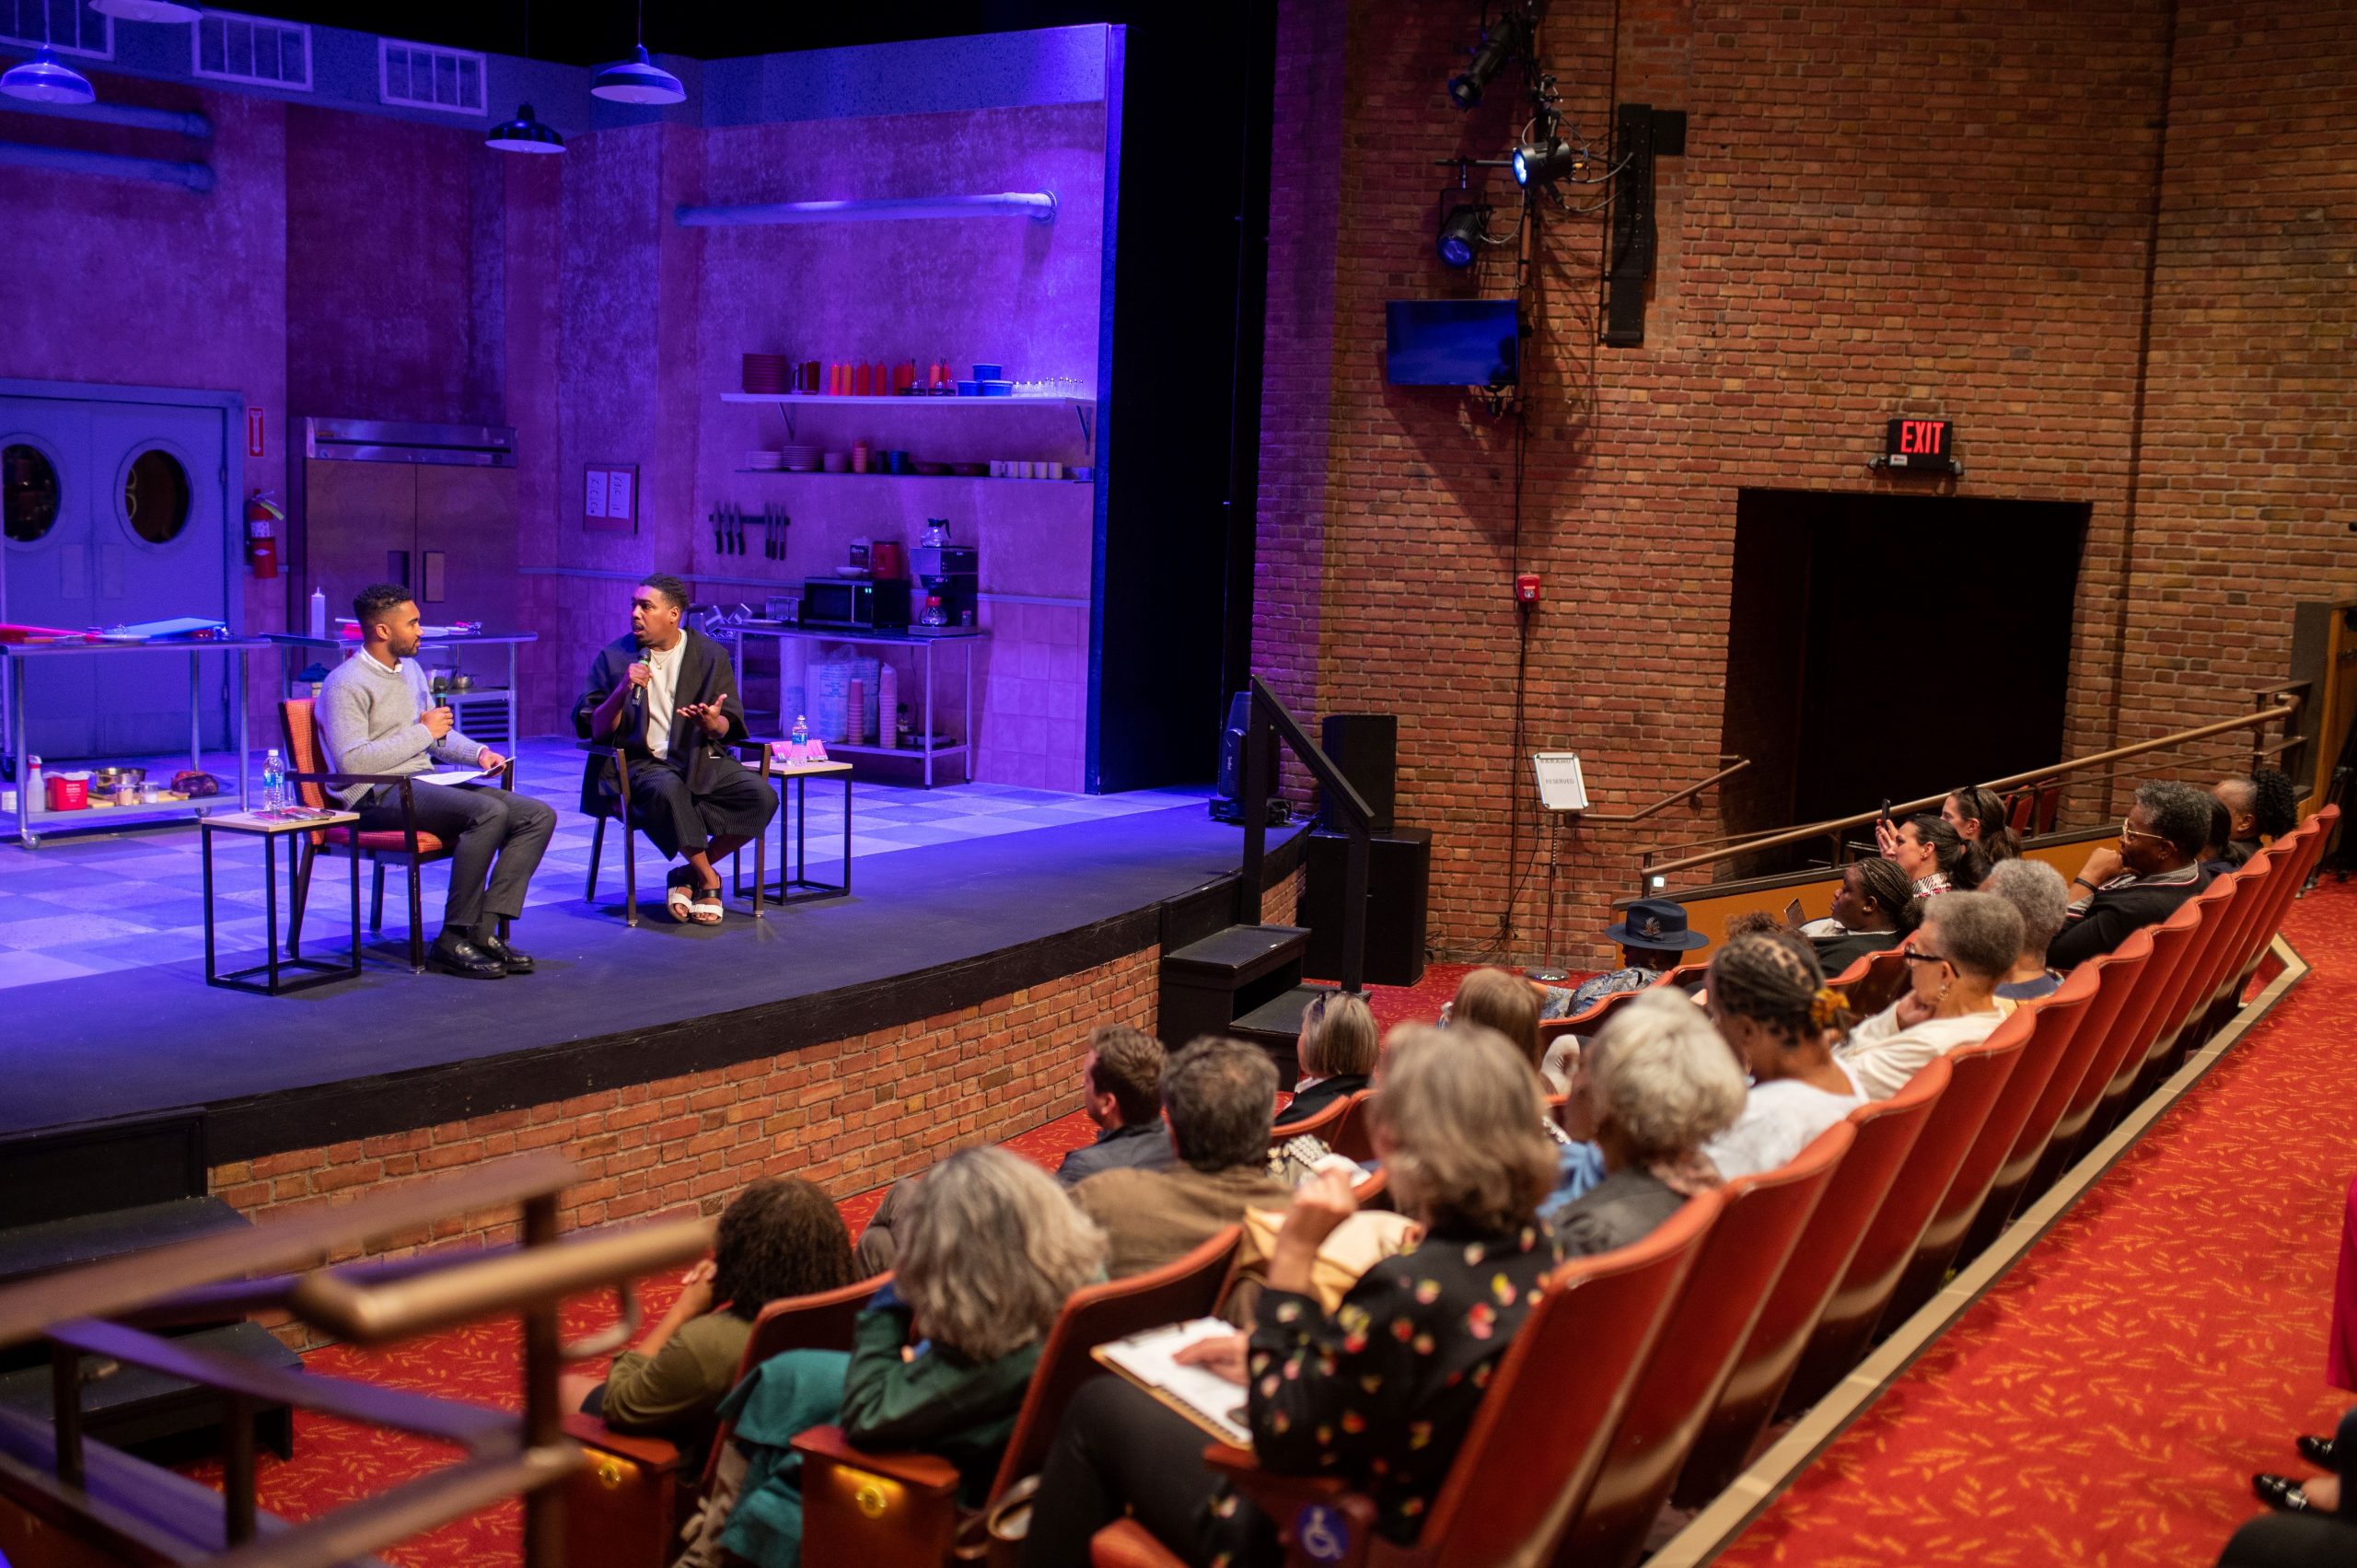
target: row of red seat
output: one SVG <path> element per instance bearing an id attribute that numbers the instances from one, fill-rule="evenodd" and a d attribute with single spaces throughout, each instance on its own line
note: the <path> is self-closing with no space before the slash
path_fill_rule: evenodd
<path id="1" fill-rule="evenodd" d="M 1701 1506 L 1741 1472 L 1773 1420 L 1814 1405 L 1892 1328 L 1912 1315 L 2146 1092 L 2231 1016 L 2339 814 L 2330 807 L 2156 925 L 2074 971 L 2054 996 L 2019 1007 L 1987 1040 L 1933 1062 L 1894 1098 L 1860 1107 L 1785 1166 L 1698 1196 L 1643 1243 L 1562 1269 L 1502 1359 L 1486 1400 L 1414 1548 L 1402 1550 L 1372 1534 L 1373 1506 L 1330 1480 L 1260 1473 L 1247 1454 L 1212 1444 L 1204 1455 L 1282 1523 L 1295 1562 L 1468 1564 L 1546 1561 L 1629 1568 L 1665 1501 Z M 853 1563 L 932 1568 L 949 1562 L 959 1521 L 954 1469 L 931 1456 L 861 1453 L 828 1427 L 803 1435 L 806 1559 L 819 1568 Z M 1211 1310 L 1225 1285 L 1237 1243 L 1233 1228 L 1164 1270 L 1076 1293 L 1053 1330 L 993 1488 L 994 1499 L 1039 1469 L 1068 1398 L 1096 1370 L 1088 1351 L 1115 1337 Z M 1100 1533 L 1093 1555 L 1100 1568 L 1172 1568 L 1178 1561 L 1133 1522 Z M 614 1539 L 611 1525 L 576 1510 L 575 1562 L 647 1562 L 581 1549 Z M 775 1325 L 804 1319 L 815 1304 L 776 1303 L 762 1317 L 755 1350 L 779 1342 Z M 1306 1546 L 1296 1527 L 1315 1504 L 1319 1526 Z M 598 1466 L 574 1491 L 594 1505 Z M 1329 1141 L 1343 1147 L 1355 1117 L 1342 1116 Z"/>

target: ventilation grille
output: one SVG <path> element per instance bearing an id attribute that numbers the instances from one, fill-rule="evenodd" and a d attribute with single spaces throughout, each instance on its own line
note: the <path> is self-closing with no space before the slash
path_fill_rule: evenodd
<path id="1" fill-rule="evenodd" d="M 44 12 L 46 8 L 46 36 L 57 52 L 103 59 L 112 59 L 111 19 L 94 9 L 87 0 L 0 0 L 0 42 L 29 50 L 38 49 L 45 40 Z"/>
<path id="2" fill-rule="evenodd" d="M 312 86 L 309 27 L 228 12 L 209 10 L 203 12 L 193 29 L 193 73 L 196 76 L 308 91 Z"/>
<path id="3" fill-rule="evenodd" d="M 379 38 L 379 95 L 381 103 L 477 116 L 485 112 L 485 57 L 480 53 Z"/>

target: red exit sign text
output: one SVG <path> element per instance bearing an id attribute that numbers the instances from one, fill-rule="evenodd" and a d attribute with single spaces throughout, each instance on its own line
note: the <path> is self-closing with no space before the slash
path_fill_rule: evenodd
<path id="1" fill-rule="evenodd" d="M 1894 466 L 1910 466 L 1946 461 L 1950 456 L 1951 422 L 1945 420 L 1901 419 L 1887 421 L 1886 452 Z"/>

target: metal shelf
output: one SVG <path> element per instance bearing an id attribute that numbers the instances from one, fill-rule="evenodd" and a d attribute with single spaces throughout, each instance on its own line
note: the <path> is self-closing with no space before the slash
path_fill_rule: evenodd
<path id="1" fill-rule="evenodd" d="M 1080 425 L 1085 445 L 1093 456 L 1093 418 L 1097 406 L 1096 399 L 1050 396 L 967 397 L 945 396 L 870 396 L 794 393 L 761 393 L 737 391 L 719 394 L 726 403 L 776 404 L 784 419 L 789 436 L 795 436 L 795 409 L 802 407 L 847 407 L 869 410 L 1024 409 L 1060 408 L 1072 410 Z"/>

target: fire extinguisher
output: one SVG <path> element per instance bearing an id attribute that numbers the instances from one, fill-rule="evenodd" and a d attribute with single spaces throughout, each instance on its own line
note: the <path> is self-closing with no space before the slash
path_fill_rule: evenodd
<path id="1" fill-rule="evenodd" d="M 245 507 L 245 540 L 247 558 L 253 575 L 259 579 L 274 579 L 279 575 L 278 527 L 285 521 L 285 514 L 269 496 L 269 492 L 256 491 L 250 495 Z"/>

